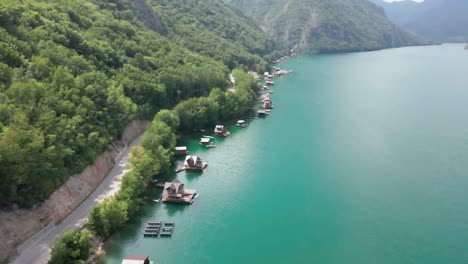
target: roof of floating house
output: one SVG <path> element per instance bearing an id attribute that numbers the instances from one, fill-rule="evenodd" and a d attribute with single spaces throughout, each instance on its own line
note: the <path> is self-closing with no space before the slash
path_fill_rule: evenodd
<path id="1" fill-rule="evenodd" d="M 166 182 L 165 185 L 165 189 L 172 189 L 176 191 L 180 188 L 178 187 L 185 185 L 177 179 L 171 182 Z"/>
<path id="2" fill-rule="evenodd" d="M 122 264 L 142 264 L 149 263 L 149 259 L 148 256 L 140 255 L 128 255 L 123 259 Z"/>
<path id="3" fill-rule="evenodd" d="M 216 125 L 215 130 L 216 131 L 222 131 L 224 128 L 224 126 L 222 125 Z"/>
<path id="4" fill-rule="evenodd" d="M 194 163 L 198 161 L 199 160 L 201 159 L 197 156 L 193 156 L 187 155 L 185 159 L 186 163 L 188 160 L 193 160 L 194 162 Z"/>
<path id="5" fill-rule="evenodd" d="M 201 138 L 200 142 L 203 143 L 209 143 L 211 139 L 212 138 L 205 137 L 203 138 Z"/>
<path id="6" fill-rule="evenodd" d="M 177 179 L 172 182 L 165 182 L 163 194 L 163 197 L 179 197 L 179 198 L 183 196 L 183 193 L 179 192 L 182 190 L 182 192 L 184 188 L 184 184 L 177 180 Z"/>
<path id="7" fill-rule="evenodd" d="M 175 150 L 178 151 L 183 151 L 187 150 L 187 147 L 185 146 L 178 146 L 180 147 L 176 147 Z"/>

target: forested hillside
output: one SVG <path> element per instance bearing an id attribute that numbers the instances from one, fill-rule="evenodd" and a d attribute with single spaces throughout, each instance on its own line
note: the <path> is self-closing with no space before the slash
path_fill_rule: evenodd
<path id="1" fill-rule="evenodd" d="M 255 19 L 261 28 L 283 48 L 316 52 L 331 52 L 373 50 L 394 47 L 423 44 L 427 42 L 414 34 L 402 30 L 390 22 L 385 15 L 383 9 L 365 0 L 226 0 L 241 10 L 247 15 Z"/>
<path id="2" fill-rule="evenodd" d="M 267 64 L 259 55 L 266 54 L 271 46 L 259 29 L 243 16 L 234 17 L 237 13 L 223 3 L 215 0 L 186 1 L 104 0 L 56 0 L 42 1 L 28 0 L 18 1 L 0 0 L 0 207 L 14 203 L 24 206 L 30 206 L 46 197 L 70 175 L 80 171 L 94 159 L 113 140 L 119 137 L 124 127 L 133 119 L 151 119 L 159 109 L 170 107 L 184 99 L 206 95 L 215 87 L 226 87 L 228 70 L 240 65 L 261 70 Z M 208 4 L 216 9 L 205 9 Z"/>
<path id="3" fill-rule="evenodd" d="M 183 46 L 191 50 L 223 62 L 233 70 L 238 64 L 251 65 L 258 65 L 253 68 L 266 67 L 266 63 L 260 56 L 251 54 L 266 55 L 272 51 L 273 47 L 273 43 L 267 38 L 269 37 L 258 28 L 253 20 L 247 18 L 242 12 L 232 8 L 222 1 L 197 1 L 185 0 L 181 1 L 163 0 L 150 0 L 149 2 L 163 22 L 162 29 L 163 32 L 168 32 L 168 37 Z M 143 0 L 136 0 L 137 3 Z"/>
<path id="4" fill-rule="evenodd" d="M 371 0 L 384 8 L 389 18 L 397 24 L 407 29 L 415 32 L 433 40 L 440 42 L 464 42 L 468 41 L 468 1 L 464 0 L 426 0 L 421 3 L 417 3 L 410 1 L 397 2 L 389 3 L 382 0 Z"/>

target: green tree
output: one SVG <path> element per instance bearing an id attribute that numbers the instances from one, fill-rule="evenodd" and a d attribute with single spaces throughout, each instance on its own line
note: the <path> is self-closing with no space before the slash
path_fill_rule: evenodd
<path id="1" fill-rule="evenodd" d="M 88 257 L 89 257 L 91 245 L 90 240 L 90 235 L 88 231 L 74 230 L 68 230 L 64 232 L 60 238 L 56 240 L 52 248 L 51 257 L 48 263 L 51 264 L 62 264 L 66 263 L 73 264 L 84 264 Z"/>
<path id="2" fill-rule="evenodd" d="M 153 121 L 157 123 L 160 122 L 162 122 L 169 126 L 173 131 L 174 132 L 176 131 L 179 126 L 180 121 L 178 115 L 173 111 L 165 109 L 163 109 L 157 113 Z"/>

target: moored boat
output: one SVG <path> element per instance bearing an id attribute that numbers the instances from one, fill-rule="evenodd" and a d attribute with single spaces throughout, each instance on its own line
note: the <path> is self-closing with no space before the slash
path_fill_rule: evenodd
<path id="1" fill-rule="evenodd" d="M 243 127 L 243 128 L 247 127 L 247 125 L 245 121 L 243 120 L 238 120 L 236 125 L 239 127 Z"/>

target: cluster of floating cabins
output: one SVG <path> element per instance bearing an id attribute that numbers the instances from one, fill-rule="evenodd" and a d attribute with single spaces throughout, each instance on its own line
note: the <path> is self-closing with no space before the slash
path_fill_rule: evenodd
<path id="1" fill-rule="evenodd" d="M 158 186 L 163 188 L 162 202 L 178 203 L 183 204 L 192 204 L 194 199 L 197 195 L 196 190 L 185 189 L 183 184 L 177 179 L 171 182 L 167 182 L 163 185 Z M 179 172 L 187 170 L 190 171 L 203 171 L 208 165 L 208 163 L 203 161 L 199 156 L 189 155 L 189 152 L 186 146 L 180 146 L 175 148 L 175 154 L 180 156 L 181 155 L 185 155 L 184 163 L 183 167 L 176 169 L 176 172 Z M 225 126 L 221 125 L 217 125 L 214 130 L 214 135 L 221 137 L 226 137 L 230 135 Z M 216 147 L 211 140 L 215 137 L 207 136 L 203 136 L 200 141 L 200 145 L 202 145 L 208 148 Z M 245 127 L 246 125 L 244 120 L 238 120 L 238 126 Z"/>
<path id="2" fill-rule="evenodd" d="M 159 185 L 164 188 L 162 200 L 164 202 L 169 202 L 185 204 L 189 204 L 193 203 L 193 200 L 196 195 L 196 190 L 184 189 L 184 184 L 177 180 L 172 181 L 174 182 L 167 182 L 163 185 L 165 186 Z M 192 171 L 202 171 L 209 165 L 198 156 L 190 155 L 186 146 L 179 146 L 175 148 L 175 155 L 185 155 L 184 166 L 175 170 L 179 172 L 187 170 Z M 273 107 L 273 103 L 270 96 L 271 92 L 267 91 L 261 96 L 261 108 L 257 111 L 258 117 L 264 117 L 268 115 Z M 268 90 L 268 85 L 274 85 L 272 78 L 285 75 L 292 71 L 281 70 L 279 67 L 273 67 L 272 75 L 268 72 L 264 72 L 265 82 L 265 86 L 263 86 L 264 90 Z M 215 136 L 222 137 L 227 137 L 231 134 L 224 125 L 216 125 L 213 131 Z M 208 148 L 213 148 L 217 146 L 211 141 L 216 137 L 208 136 L 203 136 L 200 140 L 199 144 Z M 245 120 L 238 120 L 236 125 L 240 127 L 247 127 Z"/>
<path id="3" fill-rule="evenodd" d="M 262 106 L 257 112 L 258 117 L 265 117 L 270 114 L 271 110 L 272 108 L 273 110 L 273 103 L 270 97 L 270 94 L 274 92 L 273 91 L 269 91 L 269 86 L 273 86 L 274 84 L 273 80 L 271 79 L 285 75 L 293 71 L 283 70 L 278 67 L 273 67 L 272 73 L 268 72 L 265 72 L 264 75 L 265 84 L 262 88 L 265 92 L 262 96 L 261 98 Z"/>
<path id="4" fill-rule="evenodd" d="M 174 181 L 156 185 L 163 189 L 162 202 L 185 204 L 192 204 L 197 194 L 196 190 L 185 189 L 184 184 L 176 178 Z M 261 97 L 261 106 L 257 113 L 259 117 L 264 117 L 268 115 L 273 107 L 273 103 L 270 97 L 271 92 L 267 87 L 274 84 L 272 78 L 284 75 L 291 72 L 283 70 L 277 67 L 273 67 L 273 73 L 264 72 L 265 84 L 262 90 L 267 90 Z M 179 146 L 175 148 L 175 154 L 180 156 L 185 154 L 184 166 L 175 170 L 179 172 L 186 170 L 193 171 L 202 171 L 208 166 L 207 162 L 203 162 L 199 156 L 190 155 L 187 146 Z M 144 234 L 145 237 L 171 236 L 173 231 L 174 226 L 174 222 L 148 222 Z M 139 255 L 129 255 L 124 258 L 122 264 L 148 264 L 152 263 L 147 256 Z M 227 137 L 231 134 L 224 125 L 216 125 L 214 129 L 214 135 L 220 137 Z M 200 140 L 199 144 L 208 148 L 212 148 L 216 147 L 212 141 L 215 137 L 209 136 L 203 136 Z M 236 126 L 245 128 L 247 125 L 245 120 L 238 120 Z"/>

